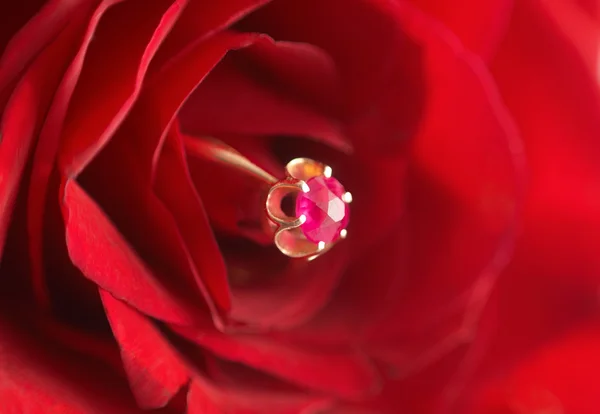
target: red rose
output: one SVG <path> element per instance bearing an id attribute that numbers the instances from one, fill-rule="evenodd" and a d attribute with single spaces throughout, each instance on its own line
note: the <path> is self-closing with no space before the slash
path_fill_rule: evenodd
<path id="1" fill-rule="evenodd" d="M 600 214 L 600 90 L 596 74 L 600 11 L 593 2 L 546 1 L 322 0 L 72 0 L 13 2 L 0 6 L 0 253 L 0 413 L 287 413 L 595 413 L 600 405 L 596 389 L 600 332 L 598 305 Z M 354 196 L 348 238 L 314 261 L 287 258 L 273 246 L 273 234 L 264 228 L 264 198 L 269 185 L 262 177 L 224 161 L 237 153 L 279 179 L 288 160 L 303 156 L 326 162 Z"/>

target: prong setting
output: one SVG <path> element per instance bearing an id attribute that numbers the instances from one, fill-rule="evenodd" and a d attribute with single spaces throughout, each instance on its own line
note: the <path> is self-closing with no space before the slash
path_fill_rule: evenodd
<path id="1" fill-rule="evenodd" d="M 335 246 L 338 241 L 347 237 L 347 227 L 349 216 L 349 204 L 352 200 L 352 195 L 344 190 L 340 182 L 333 177 L 333 171 L 330 166 L 307 158 L 296 158 L 288 163 L 286 167 L 286 177 L 272 185 L 267 195 L 266 204 L 266 211 L 270 226 L 274 232 L 274 243 L 283 254 L 293 258 L 302 258 L 310 261 L 320 256 Z M 295 194 L 295 209 L 294 214 L 284 208 L 283 201 L 290 194 Z"/>
<path id="2" fill-rule="evenodd" d="M 347 192 L 343 194 L 341 198 L 345 203 L 350 204 L 352 201 L 353 200 L 352 195 L 350 192 Z"/>

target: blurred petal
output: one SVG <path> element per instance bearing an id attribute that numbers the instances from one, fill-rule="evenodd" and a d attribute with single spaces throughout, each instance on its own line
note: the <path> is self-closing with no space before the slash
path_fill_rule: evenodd
<path id="1" fill-rule="evenodd" d="M 330 56 L 338 71 L 341 84 L 341 94 L 340 98 L 342 121 L 349 124 L 344 132 L 355 150 L 361 154 L 395 155 L 405 149 L 407 139 L 411 137 L 418 125 L 424 94 L 418 47 L 408 38 L 387 6 L 388 2 L 352 0 L 334 0 L 325 2 L 318 0 L 273 1 L 239 23 L 240 30 L 265 33 L 277 41 L 311 44 Z"/>
<path id="2" fill-rule="evenodd" d="M 382 303 L 396 279 L 407 272 L 407 257 L 408 251 L 406 218 L 387 229 L 387 233 L 377 242 L 352 256 L 352 261 L 344 273 L 339 284 L 323 309 L 303 324 L 289 331 L 275 333 L 275 335 L 289 341 L 305 341 L 322 346 L 362 346 L 369 335 L 368 329 L 382 312 Z M 396 315 L 385 314 L 386 318 L 397 319 Z"/>
<path id="3" fill-rule="evenodd" d="M 600 281 L 600 262 L 596 253 L 600 232 L 600 173 L 598 135 L 600 128 L 600 89 L 596 87 L 595 74 L 588 66 L 570 36 L 557 28 L 555 19 L 544 14 L 531 2 L 518 2 L 509 34 L 492 68 L 504 98 L 510 107 L 522 133 L 531 173 L 530 188 L 525 210 L 526 238 L 524 247 L 530 256 L 525 259 L 544 269 L 546 283 L 564 283 L 586 289 L 595 288 Z"/>
<path id="4" fill-rule="evenodd" d="M 470 412 L 475 413 L 485 412 L 503 414 L 513 414 L 534 412 L 591 414 L 596 412 L 600 402 L 600 398 L 597 392 L 597 379 L 600 368 L 600 358 L 597 351 L 600 344 L 600 321 L 594 320 L 586 326 L 579 327 L 561 338 L 546 345 L 527 357 L 512 370 L 498 379 L 483 383 L 477 393 L 472 394 L 474 400 Z"/>
<path id="5" fill-rule="evenodd" d="M 223 134 L 302 136 L 324 141 L 337 149 L 348 151 L 348 146 L 338 124 L 334 121 L 297 102 L 282 93 L 281 88 L 265 86 L 257 79 L 253 79 L 249 72 L 247 61 L 235 56 L 219 65 L 195 91 L 183 107 L 180 114 L 182 129 L 186 134 L 200 136 L 208 135 L 219 136 Z M 301 44 L 288 44 L 284 47 L 265 38 L 258 40 L 255 46 L 241 55 L 246 56 L 257 50 L 268 50 L 273 54 L 278 54 L 280 65 L 285 59 L 291 60 L 290 51 L 300 49 Z M 316 64 L 315 60 L 323 58 L 320 51 L 304 47 L 304 55 L 291 55 L 300 61 L 295 66 L 307 66 Z"/>
<path id="6" fill-rule="evenodd" d="M 349 256 L 348 245 L 340 244 L 327 253 L 327 259 L 315 260 L 310 262 L 291 260 L 274 247 L 267 249 L 241 244 L 229 246 L 224 242 L 223 249 L 227 259 L 229 275 L 232 285 L 233 299 L 232 318 L 259 329 L 288 328 L 301 324 L 309 320 L 327 304 L 334 292 L 347 266 Z"/>
<path id="7" fill-rule="evenodd" d="M 471 398 L 473 389 L 478 388 L 480 384 L 505 373 L 537 349 L 563 335 L 575 326 L 579 325 L 598 313 L 598 298 L 597 287 L 592 288 L 570 281 L 579 275 L 577 269 L 572 272 L 565 273 L 560 267 L 554 267 L 551 260 L 539 260 L 541 256 L 549 257 L 552 251 L 534 242 L 535 238 L 526 235 L 518 246 L 514 259 L 498 282 L 493 295 L 482 315 L 469 351 L 470 359 L 460 368 L 467 371 L 467 375 L 449 391 L 456 396 L 461 394 L 460 402 L 463 404 Z"/>
<path id="8" fill-rule="evenodd" d="M 575 4 L 585 13 L 589 15 L 593 19 L 597 21 L 600 21 L 600 3 L 596 0 L 575 0 Z"/>
<path id="9" fill-rule="evenodd" d="M 587 1 L 573 2 L 572 0 L 560 0 L 558 1 L 544 1 L 540 3 L 545 14 L 555 24 L 557 29 L 571 42 L 591 73 L 596 73 L 596 80 L 600 88 L 600 8 L 596 8 L 600 5 L 596 2 L 595 7 L 590 0 L 586 2 L 591 4 L 579 4 Z"/>
<path id="10" fill-rule="evenodd" d="M 411 0 L 415 5 L 443 23 L 459 38 L 466 48 L 487 60 L 493 57 L 496 50 L 505 34 L 511 16 L 514 0 L 489 0 L 485 1 L 473 0 L 458 0 L 448 1 L 426 0 Z"/>
<path id="11" fill-rule="evenodd" d="M 321 398 L 293 395 L 288 395 L 284 393 L 272 393 L 254 389 L 246 390 L 222 390 L 196 378 L 191 384 L 188 396 L 188 409 L 187 414 L 220 414 L 224 413 L 249 414 L 262 414 L 266 412 L 273 414 L 306 414 L 319 412 L 329 404 Z"/>
<path id="12" fill-rule="evenodd" d="M 377 391 L 380 385 L 377 373 L 366 357 L 358 351 L 322 350 L 312 349 L 308 347 L 280 344 L 266 338 L 248 335 L 242 335 L 230 336 L 216 331 L 181 328 L 175 327 L 175 331 L 204 348 L 225 359 L 245 364 L 304 387 L 343 398 L 356 399 L 369 395 Z"/>
<path id="13" fill-rule="evenodd" d="M 299 42 L 275 41 L 263 35 L 261 41 L 241 52 L 238 60 L 247 71 L 251 75 L 262 84 L 312 108 L 317 109 L 324 114 L 333 115 L 340 109 L 340 100 L 342 96 L 340 75 L 337 66 L 329 54 L 321 48 L 312 44 Z"/>
<path id="14" fill-rule="evenodd" d="M 386 379 L 380 393 L 374 398 L 355 404 L 356 414 L 373 414 L 378 413 L 393 414 L 405 412 L 409 413 L 446 414 L 452 412 L 447 404 L 447 396 L 444 392 L 448 384 L 452 384 L 460 369 L 461 362 L 465 357 L 465 346 L 455 349 L 433 364 L 420 370 L 412 375 L 406 377 L 400 372 L 383 369 L 386 373 Z M 340 403 L 340 411 L 335 411 L 331 414 L 346 413 L 342 409 L 348 409 L 348 412 L 353 413 L 348 405 Z M 359 410 L 360 406 L 364 411 Z"/>
<path id="15" fill-rule="evenodd" d="M 67 352 L 59 347 L 53 342 L 32 329 L 30 321 L 23 317 L 27 312 L 15 313 L 16 303 L 10 309 L 12 322 L 8 323 L 5 319 L 0 322 L 0 366 L 0 396 L 3 412 L 9 414 L 25 413 L 38 414 L 57 412 L 68 414 L 92 413 L 97 414 L 113 413 L 118 414 L 129 414 L 140 413 L 127 389 L 126 384 L 121 377 L 100 363 L 77 353 Z M 16 327 L 17 321 L 29 328 Z M 7 315 L 7 309 L 3 309 L 2 314 Z"/>
<path id="16" fill-rule="evenodd" d="M 600 130 L 600 92 L 595 86 L 595 75 L 581 55 L 581 50 L 568 32 L 557 30 L 555 17 L 541 12 L 537 2 L 518 2 L 510 30 L 493 65 L 494 75 L 522 133 L 530 171 L 529 189 L 523 211 L 524 224 L 513 260 L 498 284 L 496 303 L 490 306 L 481 326 L 493 327 L 494 333 L 476 337 L 482 343 L 486 352 L 478 362 L 477 374 L 468 386 L 480 384 L 483 378 L 500 375 L 512 366 L 527 358 L 529 354 L 597 313 L 600 266 L 597 251 L 600 218 L 600 174 L 597 161 L 600 156 L 597 137 Z M 505 405 L 499 412 L 511 412 Z M 547 398 L 543 392 L 536 395 Z"/>
<path id="17" fill-rule="evenodd" d="M 469 340 L 497 277 L 510 257 L 519 202 L 522 171 L 520 144 L 513 125 L 484 67 L 449 36 L 447 32 L 418 12 L 405 7 L 390 10 L 403 24 L 407 31 L 423 49 L 425 71 L 429 94 L 421 132 L 415 139 L 406 208 L 403 198 L 394 195 L 403 192 L 403 175 L 398 173 L 396 184 L 374 190 L 383 211 L 390 209 L 381 220 L 388 224 L 379 230 L 380 241 L 360 249 L 364 234 L 352 244 L 354 261 L 328 306 L 308 323 L 281 337 L 337 344 L 370 344 L 368 349 L 401 377 L 423 369 L 459 347 Z M 379 214 L 376 204 L 363 226 L 374 225 Z M 393 165 L 400 171 L 400 164 L 396 159 Z M 383 172 L 386 163 L 377 163 Z"/>
<path id="18" fill-rule="evenodd" d="M 5 48 L 10 41 L 26 24 L 33 17 L 37 14 L 43 6 L 44 0 L 41 0 L 25 3 L 8 2 L 0 5 L 1 15 L 7 15 L 11 13 L 13 18 L 5 23 L 0 30 L 0 56 L 4 55 Z"/>
<path id="19" fill-rule="evenodd" d="M 431 363 L 469 339 L 470 331 L 476 323 L 498 275 L 510 257 L 520 199 L 523 164 L 518 135 L 485 67 L 441 28 L 421 14 L 407 7 L 392 9 L 402 22 L 406 31 L 423 46 L 425 71 L 429 94 L 421 131 L 415 139 L 408 196 L 408 267 L 396 268 L 395 280 L 382 300 L 381 322 L 373 326 L 374 352 L 404 374 Z M 363 273 L 371 274 L 367 266 Z"/>

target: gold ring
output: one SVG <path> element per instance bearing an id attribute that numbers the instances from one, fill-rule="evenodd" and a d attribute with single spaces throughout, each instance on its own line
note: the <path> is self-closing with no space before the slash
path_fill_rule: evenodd
<path id="1" fill-rule="evenodd" d="M 290 161 L 285 168 L 286 177 L 271 186 L 266 199 L 266 210 L 267 216 L 275 230 L 274 243 L 283 254 L 295 258 L 305 258 L 312 260 L 330 249 L 340 240 L 346 238 L 350 212 L 349 205 L 352 201 L 352 196 L 333 175 L 331 167 L 320 162 L 306 158 L 297 158 Z"/>

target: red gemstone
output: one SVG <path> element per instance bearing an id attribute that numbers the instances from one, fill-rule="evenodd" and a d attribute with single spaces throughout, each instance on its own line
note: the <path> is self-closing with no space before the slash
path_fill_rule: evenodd
<path id="1" fill-rule="evenodd" d="M 309 179 L 306 183 L 310 191 L 304 193 L 300 193 L 296 201 L 296 217 L 303 215 L 306 217 L 305 223 L 300 227 L 307 239 L 315 243 L 323 242 L 328 243 L 336 240 L 340 235 L 341 230 L 345 229 L 349 220 L 349 205 L 343 201 L 342 197 L 345 192 L 344 188 L 336 179 L 323 176 L 320 176 Z"/>

